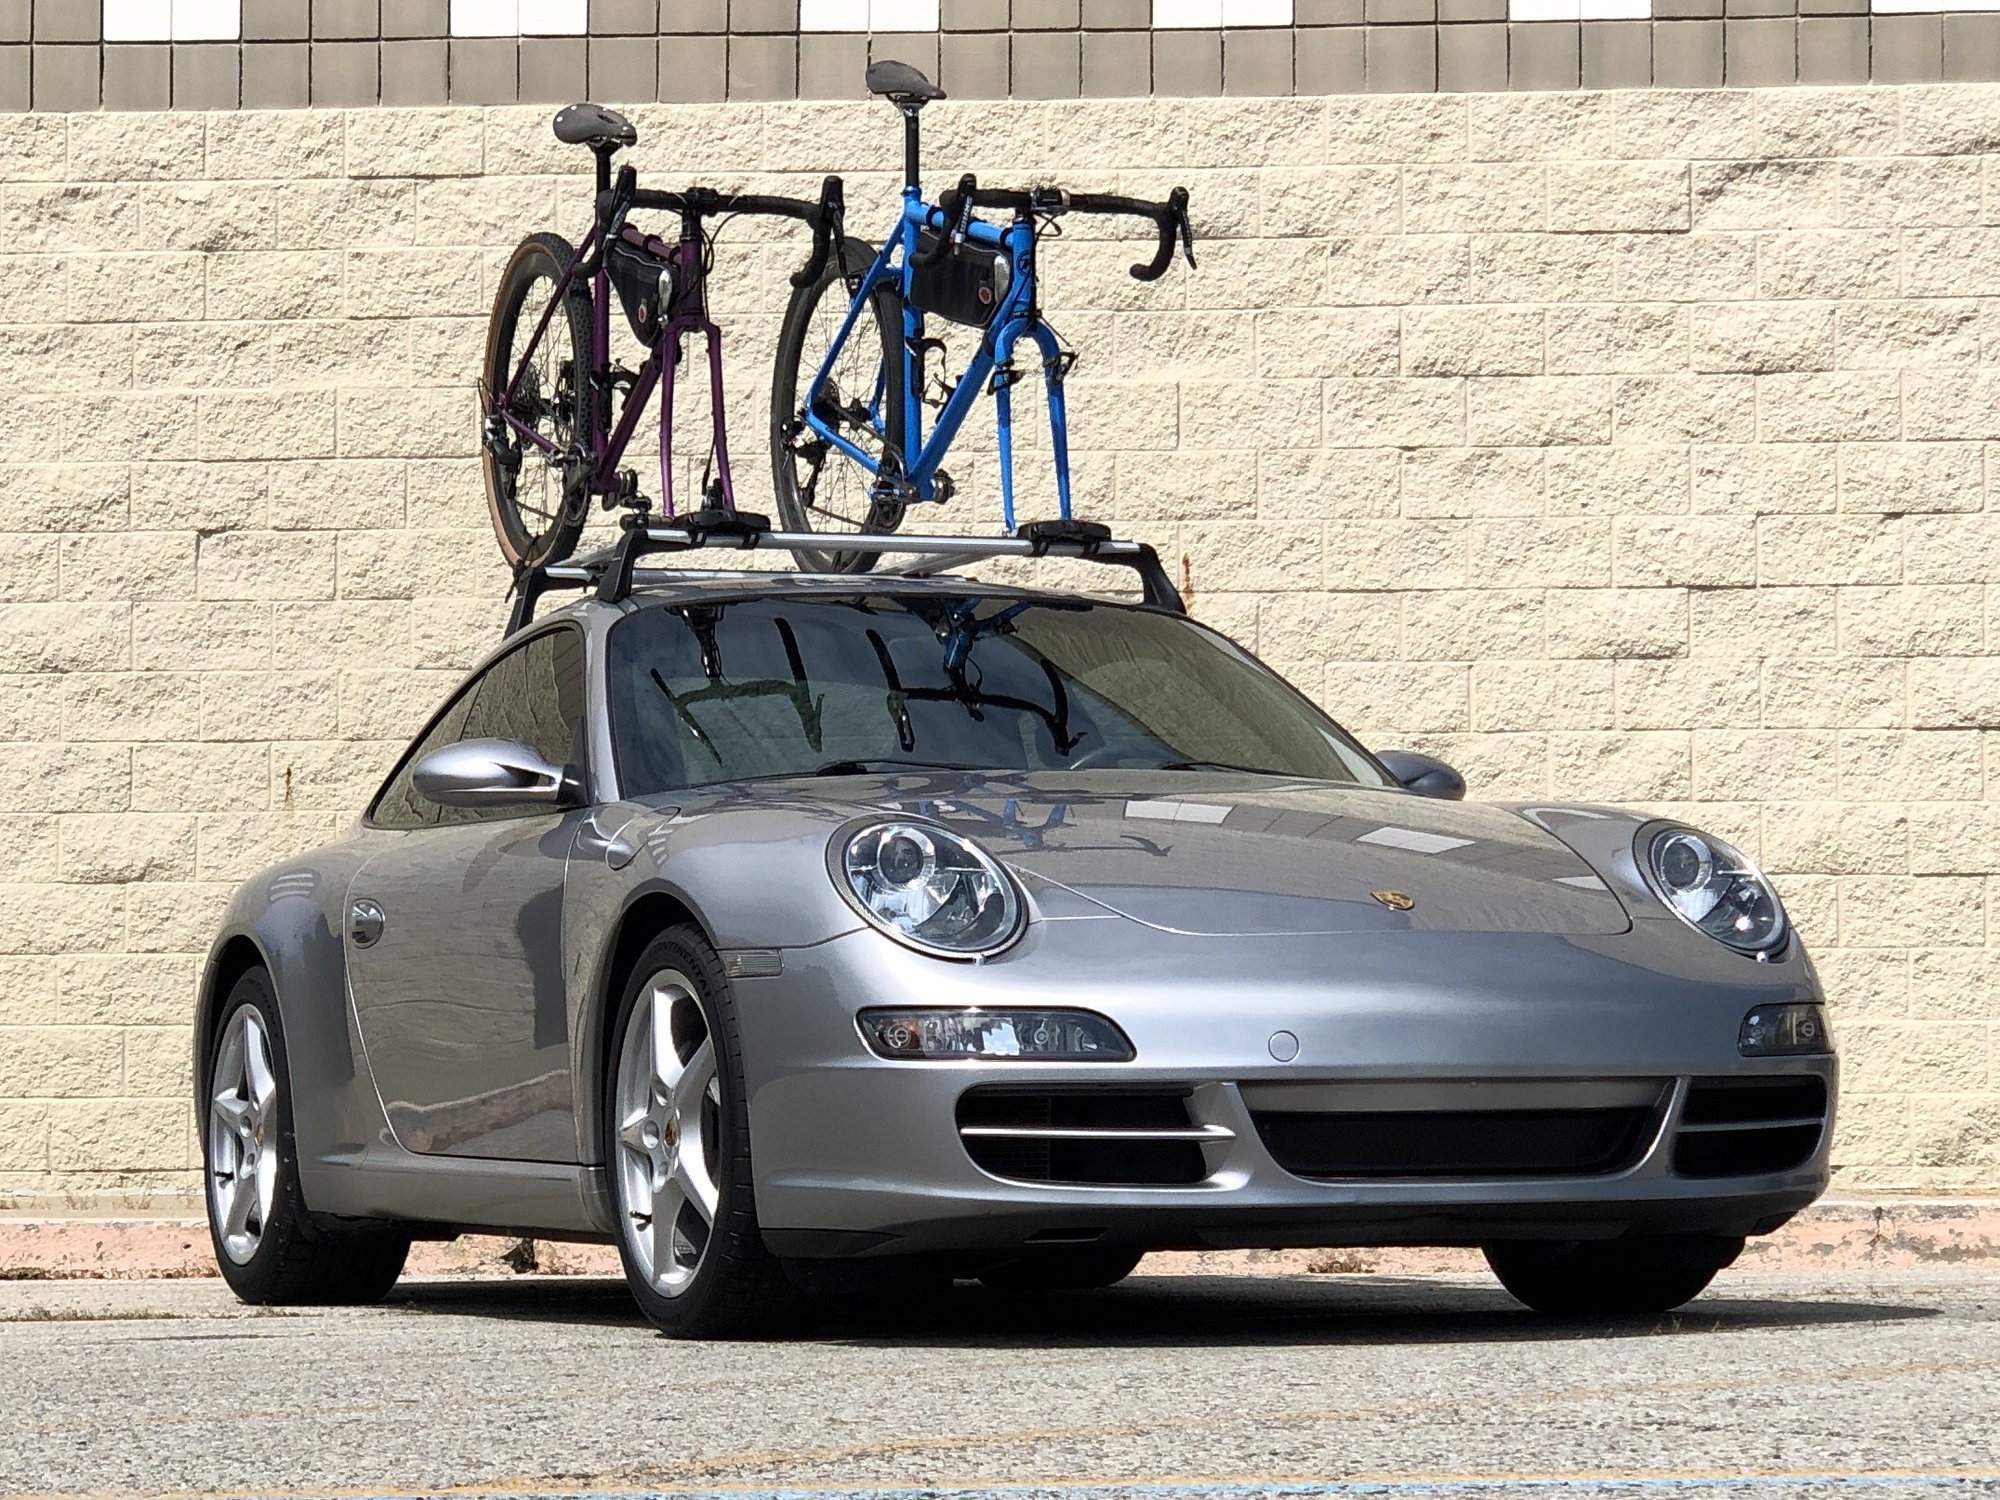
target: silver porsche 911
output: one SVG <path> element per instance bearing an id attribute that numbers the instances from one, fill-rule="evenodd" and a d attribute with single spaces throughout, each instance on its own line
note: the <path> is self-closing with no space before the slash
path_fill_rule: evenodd
<path id="1" fill-rule="evenodd" d="M 1730 845 L 1682 824 L 1606 807 L 1464 803 L 1462 780 L 1436 760 L 1369 751 L 1247 652 L 1186 616 L 1150 550 L 1078 530 L 1025 542 L 897 541 L 908 571 L 849 577 L 637 568 L 646 548 L 789 543 L 782 535 L 641 527 L 627 547 L 532 578 L 513 634 L 437 711 L 347 836 L 244 884 L 213 947 L 198 1008 L 196 1074 L 215 1253 L 232 1288 L 252 1302 L 373 1300 L 393 1285 L 412 1239 L 483 1230 L 615 1243 L 643 1311 L 677 1336 L 735 1336 L 777 1329 L 814 1299 L 892 1280 L 971 1278 L 1018 1291 L 1110 1285 L 1153 1248 L 1478 1245 L 1510 1292 L 1545 1313 L 1655 1312 L 1695 1297 L 1751 1236 L 1771 1232 L 1825 1189 L 1836 1069 L 1814 971 L 1765 878 Z M 935 568 L 1021 549 L 1126 564 L 1146 581 L 1145 604 L 968 580 Z M 581 601 L 533 621 L 537 591 L 585 587 Z"/>

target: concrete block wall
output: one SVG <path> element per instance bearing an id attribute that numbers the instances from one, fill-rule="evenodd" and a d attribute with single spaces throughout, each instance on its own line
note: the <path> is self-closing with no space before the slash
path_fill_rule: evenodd
<path id="1" fill-rule="evenodd" d="M 524 0 L 0 0 L 0 110 L 481 105 L 576 99 L 694 101 L 857 97 L 868 59 L 894 56 L 923 66 L 958 98 L 1183 96 L 1911 83 L 2000 79 L 2000 19 L 1989 0 Z"/>
<path id="2" fill-rule="evenodd" d="M 1832 990 L 1849 1083 L 1836 1155 L 1844 1188 L 2000 1188 L 2000 977 L 1993 966 L 2000 821 L 2000 87 L 948 105 L 929 115 L 933 169 L 1149 191 L 1185 181 L 1202 231 L 1202 267 L 1145 287 L 1124 276 L 1134 248 L 1076 232 L 1046 250 L 1052 314 L 1083 353 L 1072 389 L 1082 507 L 1182 559 L 1198 612 L 1261 652 L 1375 745 L 1434 750 L 1464 767 L 1477 795 L 1636 802 L 1687 816 L 1756 852 L 1776 876 Z M 0 199 L 12 230 L 0 268 L 0 1203 L 92 1203 L 193 1190 L 186 1023 L 202 950 L 232 883 L 345 824 L 418 721 L 499 631 L 503 587 L 474 460 L 472 379 L 496 272 L 521 233 L 580 221 L 588 185 L 537 109 L 15 115 L 0 120 Z M 825 170 L 849 173 L 858 231 L 887 216 L 895 183 L 895 121 L 877 105 L 649 106 L 635 160 L 650 179 L 811 190 Z M 759 399 L 795 242 L 740 224 L 724 240 L 718 295 L 735 341 L 736 426 L 748 503 L 763 501 Z M 991 461 L 968 449 L 962 523 L 992 524 Z"/>

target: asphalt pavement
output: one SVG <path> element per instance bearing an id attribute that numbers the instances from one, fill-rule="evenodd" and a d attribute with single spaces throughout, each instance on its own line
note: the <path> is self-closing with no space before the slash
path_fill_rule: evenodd
<path id="1" fill-rule="evenodd" d="M 323 1311 L 243 1309 L 215 1281 L 0 1283 L 0 1494 L 417 1495 L 458 1488 L 499 1495 L 711 1494 L 734 1500 L 917 1500 L 1252 1500 L 1370 1494 L 1406 1500 L 1595 1494 L 1673 1497 L 2000 1497 L 2000 1272 L 1938 1271 L 1821 1276 L 1731 1274 L 1683 1313 L 1659 1319 L 1547 1321 L 1519 1309 L 1490 1279 L 1468 1276 L 1140 1276 L 1111 1291 L 1020 1300 L 972 1288 L 873 1298 L 784 1343 L 687 1345 L 656 1338 L 616 1283 L 562 1278 L 405 1282 L 383 1307 Z"/>

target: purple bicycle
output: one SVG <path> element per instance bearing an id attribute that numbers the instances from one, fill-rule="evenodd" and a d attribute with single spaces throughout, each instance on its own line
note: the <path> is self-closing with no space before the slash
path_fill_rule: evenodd
<path id="1" fill-rule="evenodd" d="M 563 559 L 574 549 L 594 494 L 607 508 L 651 509 L 634 470 L 619 467 L 655 386 L 660 388 L 660 501 L 666 516 L 676 514 L 672 471 L 675 377 L 689 334 L 703 337 L 708 355 L 713 439 L 702 483 L 702 510 L 734 511 L 734 494 L 725 433 L 721 333 L 707 313 L 707 277 L 714 264 L 713 218 L 748 214 L 797 218 L 814 229 L 810 262 L 792 278 L 795 287 L 817 283 L 840 231 L 842 181 L 827 177 L 819 200 L 727 194 L 699 187 L 678 193 L 641 190 L 629 163 L 612 172 L 612 157 L 638 139 L 633 124 L 613 110 L 585 102 L 563 108 L 552 122 L 558 140 L 591 148 L 596 158 L 595 222 L 579 246 L 552 232 L 530 235 L 506 265 L 492 313 L 481 385 L 481 444 L 489 507 L 503 554 L 520 571 Z M 636 372 L 613 362 L 609 351 L 613 290 L 647 356 Z M 634 209 L 678 213 L 679 239 L 659 239 L 626 222 Z"/>

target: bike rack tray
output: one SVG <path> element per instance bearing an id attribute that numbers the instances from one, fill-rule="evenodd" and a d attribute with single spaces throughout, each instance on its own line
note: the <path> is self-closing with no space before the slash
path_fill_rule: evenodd
<path id="1" fill-rule="evenodd" d="M 520 574 L 507 632 L 511 634 L 527 625 L 542 594 L 559 589 L 593 589 L 601 602 L 616 602 L 628 597 L 634 585 L 722 578 L 765 579 L 770 573 L 745 570 L 639 569 L 641 556 L 696 551 L 825 551 L 830 543 L 827 534 L 770 530 L 762 518 L 745 513 L 696 512 L 670 522 L 630 526 L 619 541 L 590 554 Z M 799 572 L 791 576 L 866 586 L 866 579 L 929 577 L 971 563 L 998 558 L 1074 558 L 1130 568 L 1139 576 L 1145 605 L 1184 614 L 1186 605 L 1150 544 L 1116 538 L 1101 524 L 1075 521 L 1050 521 L 1025 524 L 1016 535 L 995 537 L 875 535 L 853 538 L 890 564 L 873 574 Z"/>

